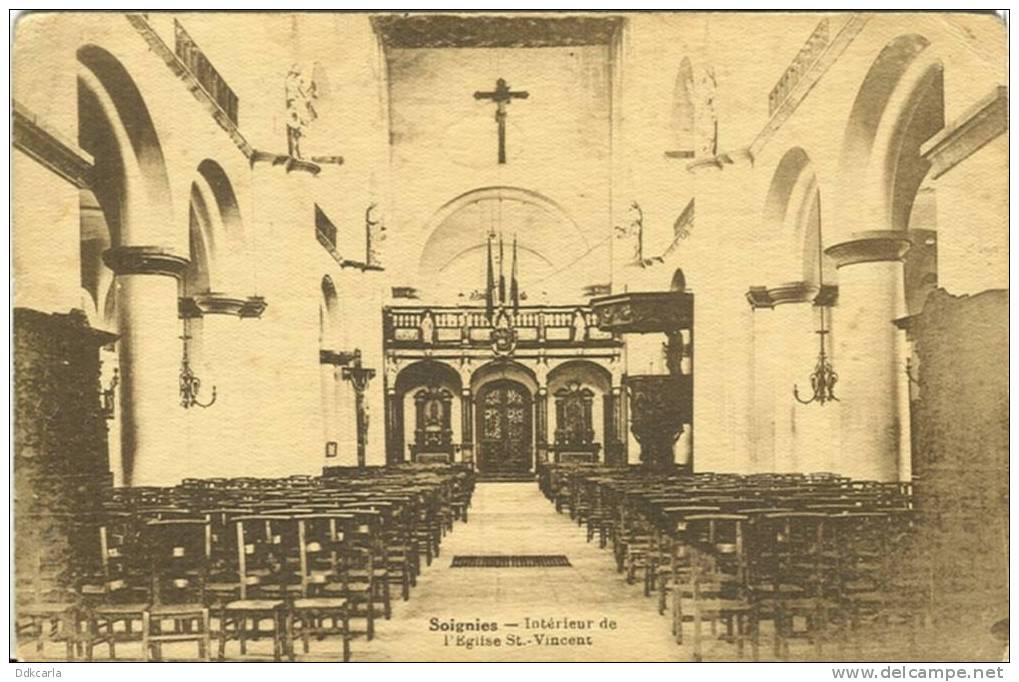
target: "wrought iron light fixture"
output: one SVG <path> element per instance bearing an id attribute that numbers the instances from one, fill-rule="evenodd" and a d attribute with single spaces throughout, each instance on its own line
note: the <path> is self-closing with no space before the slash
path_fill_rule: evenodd
<path id="1" fill-rule="evenodd" d="M 829 331 L 826 327 L 825 318 L 825 306 L 823 298 L 825 289 L 823 274 L 824 262 L 823 241 L 821 227 L 820 204 L 820 198 L 818 198 L 818 224 L 817 237 L 819 294 L 815 299 L 815 306 L 818 310 L 819 316 L 819 328 L 816 332 L 819 340 L 819 351 L 816 363 L 809 379 L 811 384 L 812 394 L 810 398 L 805 400 L 799 396 L 798 388 L 794 383 L 794 397 L 801 404 L 817 403 L 822 406 L 828 402 L 839 400 L 834 393 L 835 386 L 839 377 L 833 366 L 826 348 L 829 337 Z"/>
<path id="2" fill-rule="evenodd" d="M 189 342 L 192 337 L 190 333 L 190 317 L 183 319 L 184 332 L 181 338 L 183 351 L 179 378 L 180 403 L 183 408 L 188 409 L 195 407 L 207 408 L 214 404 L 217 397 L 215 384 L 212 388 L 211 399 L 207 402 L 200 402 L 198 396 L 201 389 L 201 381 L 191 368 L 189 356 Z"/>

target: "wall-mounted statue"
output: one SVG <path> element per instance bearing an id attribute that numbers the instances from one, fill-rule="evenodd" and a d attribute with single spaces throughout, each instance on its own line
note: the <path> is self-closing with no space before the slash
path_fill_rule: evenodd
<path id="1" fill-rule="evenodd" d="M 430 310 L 425 310 L 422 316 L 419 325 L 420 333 L 422 342 L 429 345 L 433 344 L 435 340 L 435 324 L 433 315 Z"/>
<path id="2" fill-rule="evenodd" d="M 692 198 L 674 222 L 673 227 L 673 239 L 669 246 L 661 255 L 653 256 L 646 255 L 644 243 L 644 213 L 639 203 L 635 201 L 631 203 L 631 210 L 634 216 L 629 227 L 625 228 L 616 226 L 617 238 L 632 238 L 634 242 L 634 253 L 631 264 L 645 268 L 658 263 L 662 263 L 678 246 L 680 241 L 688 238 L 691 234 L 693 227 L 695 215 L 695 202 Z"/>
<path id="3" fill-rule="evenodd" d="M 297 159 L 301 159 L 300 141 L 307 126 L 318 118 L 315 103 L 318 98 L 318 89 L 315 81 L 312 76 L 306 75 L 300 65 L 295 63 L 291 67 L 285 79 L 285 94 L 288 152 L 290 156 Z"/>
<path id="4" fill-rule="evenodd" d="M 573 341 L 577 342 L 585 340 L 587 335 L 587 324 L 583 312 L 579 309 L 574 312 L 572 324 L 572 337 Z"/>
<path id="5" fill-rule="evenodd" d="M 382 252 L 380 244 L 385 241 L 386 234 L 386 229 L 383 220 L 375 217 L 377 205 L 374 201 L 366 208 L 365 215 L 366 247 L 366 263 L 370 266 L 382 267 Z"/>

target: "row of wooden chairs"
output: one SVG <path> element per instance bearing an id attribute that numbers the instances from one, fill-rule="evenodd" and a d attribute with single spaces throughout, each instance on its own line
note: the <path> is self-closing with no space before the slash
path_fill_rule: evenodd
<path id="1" fill-rule="evenodd" d="M 735 646 L 735 656 L 743 657 L 748 646 L 755 660 L 759 657 L 762 624 L 771 629 L 774 658 L 791 658 L 791 644 L 803 639 L 809 647 L 799 652 L 817 659 L 827 655 L 825 647 L 834 644 L 840 657 L 864 656 L 860 642 L 874 637 L 875 627 L 896 625 L 910 638 L 923 625 L 925 590 L 913 524 L 912 500 L 908 486 L 850 480 L 833 474 L 740 476 L 731 474 L 651 475 L 639 469 L 611 469 L 588 467 L 561 467 L 545 473 L 545 494 L 586 529 L 587 539 L 612 550 L 617 568 L 630 583 L 642 583 L 645 596 L 655 597 L 659 613 L 670 615 L 676 642 L 684 642 L 684 624 L 693 626 L 693 658 L 702 659 L 706 641 L 701 627 L 710 625 L 712 635 Z M 866 625 L 867 637 L 857 636 Z"/>
<path id="2" fill-rule="evenodd" d="M 19 576 L 17 621 L 19 641 L 35 640 L 39 656 L 47 639 L 64 641 L 66 658 L 93 658 L 96 647 L 106 646 L 110 659 L 116 659 L 118 644 L 140 641 L 144 659 L 162 659 L 165 643 L 196 642 L 199 659 L 211 659 L 214 639 L 218 645 L 217 659 L 224 659 L 228 642 L 238 641 L 241 656 L 246 656 L 248 642 L 271 637 L 273 659 L 294 658 L 297 641 L 307 654 L 312 640 L 339 638 L 339 657 L 349 661 L 351 637 L 374 638 L 376 617 L 392 617 L 391 589 L 395 586 L 406 600 L 422 568 L 438 555 L 440 542 L 457 518 L 465 521 L 474 484 L 472 475 L 462 469 L 434 470 L 334 472 L 330 477 L 277 479 L 187 480 L 172 488 L 110 489 L 97 512 L 75 519 L 76 530 L 69 554 L 56 563 L 61 571 Z M 38 551 L 41 566 L 54 561 L 44 561 L 46 538 L 18 545 Z M 354 630 L 351 621 L 364 621 L 363 629 Z"/>

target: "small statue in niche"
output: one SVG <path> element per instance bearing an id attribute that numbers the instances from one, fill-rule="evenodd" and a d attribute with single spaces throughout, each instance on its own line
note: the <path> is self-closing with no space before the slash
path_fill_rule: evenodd
<path id="1" fill-rule="evenodd" d="M 300 141 L 304 134 L 304 129 L 318 117 L 314 102 L 318 99 L 317 86 L 313 79 L 304 75 L 300 66 L 296 63 L 291 66 L 285 80 L 285 92 L 287 127 L 288 154 L 293 158 L 301 159 Z"/>

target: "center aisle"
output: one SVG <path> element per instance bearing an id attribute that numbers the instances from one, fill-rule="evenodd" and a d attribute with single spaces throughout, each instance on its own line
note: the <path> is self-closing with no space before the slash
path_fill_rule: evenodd
<path id="1" fill-rule="evenodd" d="M 423 571 L 408 603 L 396 599 L 392 621 L 378 621 L 375 640 L 356 639 L 353 643 L 354 661 L 655 661 L 684 660 L 686 651 L 671 639 L 669 617 L 658 615 L 654 599 L 643 597 L 639 585 L 627 585 L 622 575 L 616 572 L 610 551 L 585 541 L 585 533 L 565 514 L 558 514 L 533 483 L 477 483 L 468 523 L 457 523 L 441 544 L 442 555 Z M 453 555 L 497 555 L 566 555 L 571 567 L 509 568 L 450 568 Z M 455 626 L 480 623 L 496 623 L 497 630 L 455 630 Z"/>

